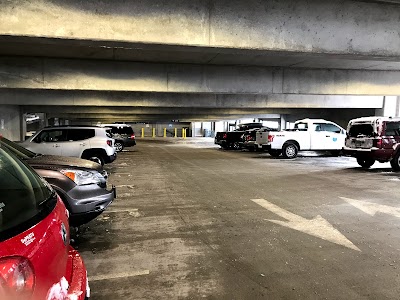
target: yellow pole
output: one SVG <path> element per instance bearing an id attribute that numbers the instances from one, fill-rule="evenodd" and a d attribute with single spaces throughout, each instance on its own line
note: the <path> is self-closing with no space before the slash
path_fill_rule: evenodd
<path id="1" fill-rule="evenodd" d="M 177 128 L 174 128 L 174 137 L 177 138 Z"/>
<path id="2" fill-rule="evenodd" d="M 183 127 L 182 130 L 182 138 L 184 138 L 185 129 Z"/>
<path id="3" fill-rule="evenodd" d="M 156 135 L 155 134 L 155 128 L 152 128 L 152 136 L 154 139 Z"/>
<path id="4" fill-rule="evenodd" d="M 164 128 L 164 138 L 168 137 L 167 136 L 167 128 Z"/>
<path id="5" fill-rule="evenodd" d="M 144 128 L 142 128 L 141 131 L 141 137 L 144 138 Z"/>

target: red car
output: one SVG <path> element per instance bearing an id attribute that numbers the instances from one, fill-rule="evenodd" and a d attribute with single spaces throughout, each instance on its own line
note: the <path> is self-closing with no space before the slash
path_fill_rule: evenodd
<path id="1" fill-rule="evenodd" d="M 51 187 L 28 166 L 19 160 L 4 148 L 0 148 L 0 300 L 83 300 L 89 298 L 90 294 L 87 278 L 87 272 L 81 257 L 69 244 L 68 212 L 63 203 Z"/>

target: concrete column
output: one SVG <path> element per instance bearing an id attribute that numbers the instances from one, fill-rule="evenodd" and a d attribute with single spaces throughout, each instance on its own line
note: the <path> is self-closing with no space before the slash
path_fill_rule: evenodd
<path id="1" fill-rule="evenodd" d="M 20 110 L 20 106 L 7 105 L 1 107 L 0 112 L 0 134 L 6 138 L 14 141 L 18 141 L 23 140 L 24 133 L 22 129 L 22 125 L 25 120 Z"/>
<path id="2" fill-rule="evenodd" d="M 279 124 L 280 128 L 279 129 L 281 130 L 286 129 L 286 120 L 285 115 L 281 115 L 280 118 L 280 126 Z"/>
<path id="3" fill-rule="evenodd" d="M 383 105 L 382 109 L 377 109 L 376 111 L 378 116 L 379 115 L 389 117 L 394 117 L 399 116 L 399 97 L 397 96 L 385 96 L 383 101 Z"/>

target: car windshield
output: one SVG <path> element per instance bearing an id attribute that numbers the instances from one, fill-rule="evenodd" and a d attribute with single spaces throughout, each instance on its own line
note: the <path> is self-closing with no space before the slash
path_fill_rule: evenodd
<path id="1" fill-rule="evenodd" d="M 349 136 L 352 137 L 372 137 L 375 135 L 374 132 L 373 126 L 370 124 L 355 124 L 351 126 L 349 130 Z"/>
<path id="2" fill-rule="evenodd" d="M 21 233 L 34 225 L 47 216 L 54 207 L 56 203 L 55 193 L 48 184 L 41 178 L 28 166 L 23 163 L 4 147 L 0 145 L 0 192 L 1 196 L 0 201 L 0 242 Z"/>
<path id="3" fill-rule="evenodd" d="M 5 147 L 7 148 L 17 156 L 21 159 L 27 159 L 32 158 L 37 156 L 39 155 L 21 146 L 16 143 L 9 140 L 3 137 L 1 137 L 0 140 L 0 145 Z"/>

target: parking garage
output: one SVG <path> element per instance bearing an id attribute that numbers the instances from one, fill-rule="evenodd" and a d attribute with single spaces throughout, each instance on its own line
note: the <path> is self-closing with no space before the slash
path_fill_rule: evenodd
<path id="1" fill-rule="evenodd" d="M 395 1 L 205 1 L 117 1 L 109 2 L 59 1 L 16 1 L 0 2 L 0 135 L 8 140 L 25 143 L 43 129 L 56 128 L 100 127 L 107 124 L 123 124 L 132 128 L 135 145 L 119 149 L 115 161 L 104 165 L 108 189 L 116 187 L 116 199 L 94 219 L 76 228 L 71 225 L 71 246 L 79 252 L 85 263 L 92 299 L 398 299 L 398 262 L 400 258 L 398 189 L 399 173 L 393 170 L 389 161 L 377 162 L 370 168 L 361 167 L 355 158 L 346 155 L 334 156 L 328 151 L 300 151 L 296 158 L 273 157 L 268 151 L 251 151 L 215 145 L 216 132 L 229 132 L 246 123 L 260 123 L 279 132 L 293 129 L 298 119 L 329 120 L 345 131 L 350 120 L 362 117 L 378 116 L 395 118 L 400 116 L 399 35 L 400 4 Z M 96 150 L 77 157 L 93 160 L 100 152 Z M 67 139 L 56 148 L 64 149 L 66 144 L 80 139 Z M 60 134 L 45 142 L 63 142 Z M 115 135 L 110 147 L 120 140 Z"/>

